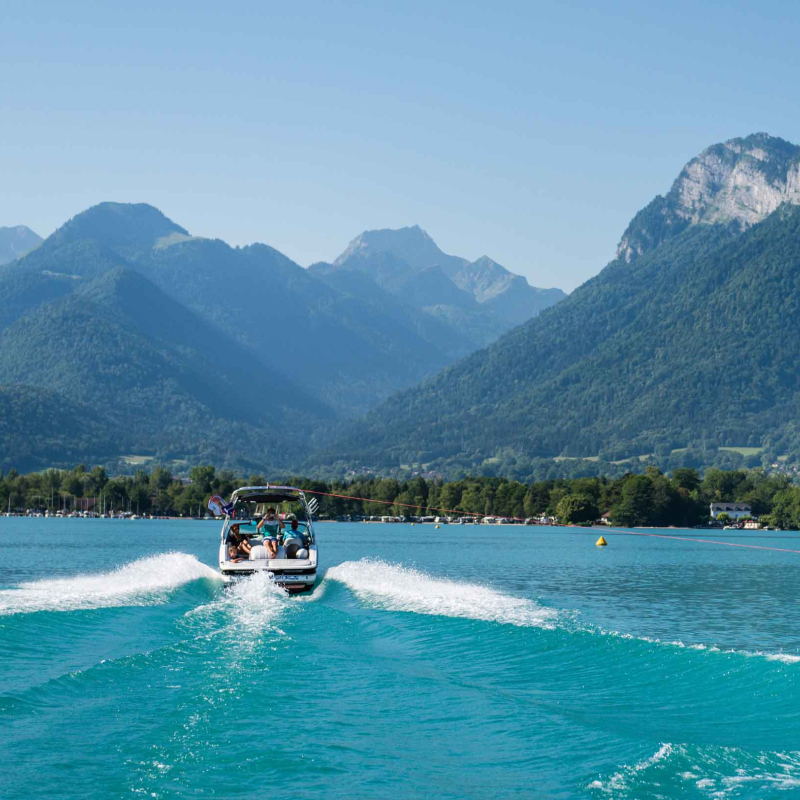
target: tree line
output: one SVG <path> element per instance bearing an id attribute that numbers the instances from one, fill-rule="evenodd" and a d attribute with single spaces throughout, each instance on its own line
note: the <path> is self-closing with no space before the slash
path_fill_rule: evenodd
<path id="1" fill-rule="evenodd" d="M 547 480 L 527 483 L 496 477 L 477 477 L 448 482 L 420 477 L 404 480 L 368 476 L 345 480 L 325 481 L 293 476 L 280 481 L 319 494 L 320 514 L 331 517 L 347 515 L 387 515 L 402 516 L 432 514 L 489 515 L 522 518 L 549 516 L 564 524 L 590 523 L 607 513 L 612 524 L 623 526 L 690 526 L 707 523 L 710 502 L 743 502 L 751 504 L 753 514 L 781 528 L 800 529 L 800 490 L 786 475 L 767 475 L 760 470 L 709 470 L 703 475 L 693 468 L 678 468 L 669 475 L 649 466 L 644 474 L 628 474 L 618 478 L 601 477 Z M 168 468 L 141 469 L 131 476 L 109 476 L 104 467 L 79 465 L 69 470 L 52 469 L 26 474 L 0 472 L 0 510 L 100 510 L 174 516 L 196 516 L 204 513 L 208 497 L 213 493 L 227 498 L 238 486 L 266 484 L 266 476 L 256 474 L 245 476 L 209 465 L 194 466 L 186 478 L 175 477 Z"/>

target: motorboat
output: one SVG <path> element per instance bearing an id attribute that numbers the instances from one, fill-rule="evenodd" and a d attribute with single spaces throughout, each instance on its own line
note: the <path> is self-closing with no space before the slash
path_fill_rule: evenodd
<path id="1" fill-rule="evenodd" d="M 224 516 L 221 533 L 219 556 L 219 565 L 223 580 L 227 583 L 258 573 L 266 573 L 275 583 L 292 594 L 311 590 L 316 582 L 318 563 L 318 553 L 312 517 L 317 505 L 316 498 L 307 499 L 302 489 L 268 484 L 264 486 L 246 486 L 234 491 L 229 502 L 220 508 Z M 277 534 L 278 546 L 276 558 L 270 558 L 262 535 L 257 526 L 270 508 L 275 508 L 282 525 Z M 238 525 L 238 533 L 249 545 L 249 557 L 240 552 L 232 558 L 229 549 L 232 539 L 231 529 Z M 209 508 L 216 508 L 209 501 Z"/>

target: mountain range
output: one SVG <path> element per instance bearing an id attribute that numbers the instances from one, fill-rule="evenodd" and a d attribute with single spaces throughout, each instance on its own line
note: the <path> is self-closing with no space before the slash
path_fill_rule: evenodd
<path id="1" fill-rule="evenodd" d="M 786 455 L 800 451 L 796 422 L 800 408 L 800 356 L 794 344 L 800 322 L 800 148 L 764 133 L 712 146 L 686 164 L 667 195 L 656 198 L 633 218 L 611 263 L 562 302 L 417 386 L 395 395 L 360 421 L 317 459 L 321 465 L 334 459 L 381 469 L 426 467 L 450 473 L 504 471 L 524 475 L 536 458 L 589 458 L 608 462 L 651 455 L 681 459 L 681 454 L 721 447 L 752 447 Z"/>
<path id="2" fill-rule="evenodd" d="M 671 187 L 633 217 L 610 264 L 565 299 L 559 291 L 535 289 L 486 256 L 473 261 L 444 253 L 420 227 L 364 232 L 336 259 L 304 269 L 267 244 L 238 247 L 192 235 L 148 204 L 103 203 L 79 214 L 27 253 L 0 268 L 0 466 L 43 466 L 84 458 L 102 462 L 133 454 L 176 464 L 201 460 L 262 472 L 371 470 L 533 475 L 542 460 L 553 466 L 584 458 L 595 470 L 639 468 L 643 458 L 700 466 L 720 448 L 800 458 L 800 358 L 794 345 L 800 321 L 800 147 L 763 133 L 715 144 L 687 163 Z"/>
<path id="3" fill-rule="evenodd" d="M 148 204 L 103 203 L 76 216 L 29 252 L 0 268 L 0 400 L 9 409 L 5 433 L 0 428 L 0 466 L 42 466 L 80 457 L 106 461 L 128 454 L 146 455 L 165 462 L 202 459 L 262 471 L 297 463 L 313 443 L 325 443 L 342 419 L 366 412 L 397 389 L 413 384 L 514 325 L 513 319 L 462 290 L 433 263 L 424 268 L 414 295 L 399 296 L 368 275 L 337 265 L 334 276 L 304 269 L 267 244 L 233 249 L 222 241 L 195 237 Z M 426 303 L 446 309 L 464 302 L 464 315 L 481 333 L 474 340 L 464 336 L 461 316 L 428 312 Z M 510 272 L 498 268 L 492 295 L 497 298 L 519 291 Z M 413 246 L 414 239 L 433 242 L 417 228 L 395 232 L 398 246 Z M 28 417 L 19 410 L 34 398 L 41 411 Z M 411 267 L 398 265 L 398 280 L 408 280 Z M 59 426 L 42 425 L 42 416 L 59 420 Z M 61 403 L 59 414 L 43 411 Z M 561 297 L 556 289 L 543 304 Z"/>
<path id="4" fill-rule="evenodd" d="M 524 277 L 512 273 L 486 255 L 473 262 L 442 252 L 429 235 L 418 226 L 395 230 L 379 230 L 367 231 L 358 236 L 332 264 L 316 263 L 309 270 L 335 287 L 351 290 L 357 282 L 364 292 L 374 292 L 373 283 L 389 295 L 456 329 L 459 343 L 452 352 L 459 355 L 494 340 L 501 333 L 533 317 L 566 296 L 560 289 L 541 289 L 530 286 Z"/>

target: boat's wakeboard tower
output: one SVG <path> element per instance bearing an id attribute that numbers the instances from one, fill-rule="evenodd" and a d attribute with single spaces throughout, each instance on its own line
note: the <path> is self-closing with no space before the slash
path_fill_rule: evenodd
<path id="1" fill-rule="evenodd" d="M 316 579 L 317 565 L 317 548 L 312 516 L 317 506 L 316 498 L 309 500 L 300 488 L 268 485 L 242 487 L 233 492 L 222 526 L 219 557 L 221 574 L 226 581 L 260 572 L 266 572 L 279 585 L 291 592 L 299 592 L 311 589 Z M 275 528 L 258 530 L 258 524 L 271 507 L 275 509 L 283 524 L 283 529 L 275 533 Z M 275 558 L 269 558 L 269 552 L 264 544 L 265 536 L 277 539 L 277 553 Z M 231 545 L 242 540 L 247 543 L 231 555 Z M 292 517 L 297 522 L 292 526 Z"/>

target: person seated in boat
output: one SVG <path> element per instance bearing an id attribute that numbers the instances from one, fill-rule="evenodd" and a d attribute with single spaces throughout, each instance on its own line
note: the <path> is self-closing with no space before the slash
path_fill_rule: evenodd
<path id="1" fill-rule="evenodd" d="M 238 563 L 244 560 L 244 559 L 240 554 L 238 549 L 236 545 L 230 542 L 227 549 L 228 555 L 228 560 L 235 563 Z"/>
<path id="2" fill-rule="evenodd" d="M 250 552 L 252 548 L 246 536 L 240 532 L 240 528 L 239 524 L 235 524 L 230 527 L 228 535 L 228 543 L 235 546 L 239 555 L 249 558 Z"/>
<path id="3" fill-rule="evenodd" d="M 293 515 L 290 516 L 290 529 L 284 533 L 283 542 L 287 558 L 306 558 L 308 554 L 309 539 L 308 535 L 299 528 L 299 524 L 297 518 Z"/>
<path id="4" fill-rule="evenodd" d="M 293 514 L 290 519 L 290 531 L 288 531 L 284 534 L 285 538 L 289 538 L 290 536 L 301 539 L 306 547 L 308 543 L 308 534 L 299 528 L 299 523 L 296 517 Z"/>
<path id="5" fill-rule="evenodd" d="M 264 527 L 267 532 L 264 536 L 264 545 L 266 548 L 270 559 L 276 558 L 278 547 L 278 535 L 282 532 L 284 527 L 282 520 L 278 516 L 274 507 L 269 507 L 267 513 L 259 522 L 256 529 L 259 534 Z"/>

